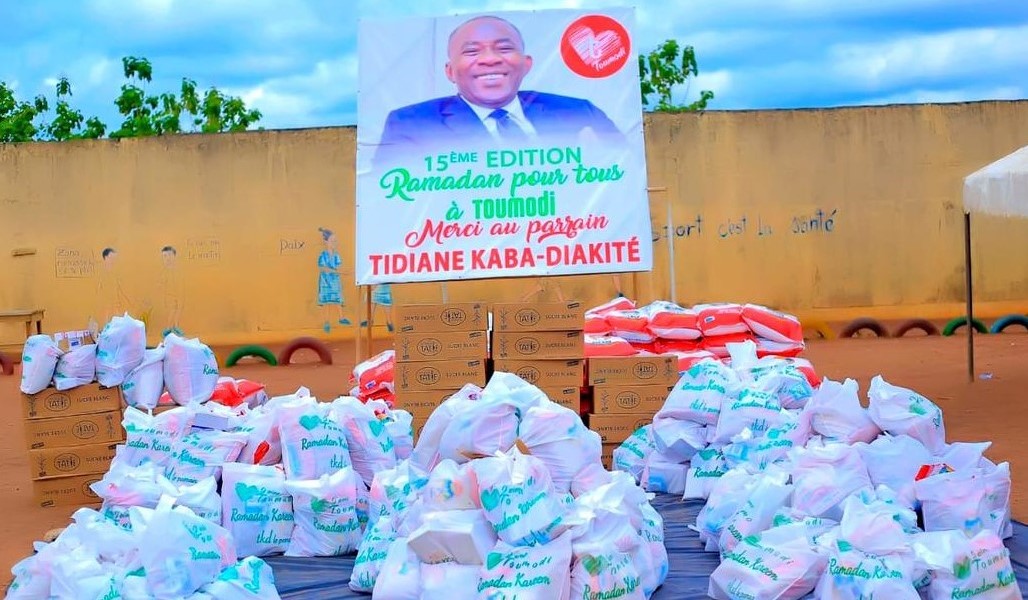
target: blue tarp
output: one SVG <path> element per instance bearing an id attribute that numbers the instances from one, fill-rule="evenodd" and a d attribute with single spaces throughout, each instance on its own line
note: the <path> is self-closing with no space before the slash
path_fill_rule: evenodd
<path id="1" fill-rule="evenodd" d="M 705 552 L 696 532 L 687 527 L 695 523 L 697 514 L 704 504 L 701 500 L 682 501 L 679 496 L 659 495 L 652 501 L 653 507 L 664 517 L 665 543 L 669 557 L 669 574 L 664 585 L 651 597 L 655 600 L 670 600 L 707 599 L 708 577 L 719 564 L 718 553 Z M 328 600 L 359 599 L 367 600 L 371 595 L 352 592 L 347 585 L 354 562 L 354 556 L 331 558 L 294 558 L 278 556 L 264 558 L 273 568 L 279 593 L 283 599 Z M 1028 593 L 1028 526 L 1014 522 L 1014 536 L 1006 541 L 1020 589 Z"/>

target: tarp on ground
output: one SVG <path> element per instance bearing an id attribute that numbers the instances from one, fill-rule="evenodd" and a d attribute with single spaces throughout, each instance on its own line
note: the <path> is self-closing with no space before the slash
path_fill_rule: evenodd
<path id="1" fill-rule="evenodd" d="M 704 504 L 701 500 L 682 501 L 677 495 L 658 495 L 651 503 L 664 519 L 665 529 L 665 544 L 669 557 L 669 574 L 664 585 L 651 597 L 655 600 L 698 600 L 707 598 L 708 578 L 719 563 L 718 553 L 704 551 L 697 532 L 687 527 L 696 522 L 697 515 Z M 294 558 L 278 556 L 264 558 L 273 568 L 279 593 L 283 599 L 332 600 L 371 598 L 370 594 L 361 594 L 351 591 L 347 585 L 354 562 L 354 556 L 331 558 Z M 1014 522 L 1014 536 L 1006 541 L 1020 589 L 1028 592 L 1028 526 Z"/>

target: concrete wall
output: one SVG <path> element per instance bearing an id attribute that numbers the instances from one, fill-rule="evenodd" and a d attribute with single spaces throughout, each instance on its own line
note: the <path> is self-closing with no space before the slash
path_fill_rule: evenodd
<path id="1" fill-rule="evenodd" d="M 797 111 L 723 112 L 649 116 L 646 131 L 656 265 L 650 274 L 392 286 L 395 302 L 476 299 L 498 300 L 575 298 L 594 303 L 609 299 L 619 288 L 642 301 L 671 297 L 668 243 L 673 243 L 675 300 L 685 304 L 707 301 L 753 301 L 820 318 L 959 315 L 963 296 L 961 181 L 966 174 L 1028 143 L 1028 101 Z M 111 313 L 126 310 L 147 320 L 152 338 L 173 324 L 212 343 L 269 342 L 309 333 L 334 338 L 353 337 L 355 327 L 340 325 L 338 309 L 317 306 L 318 256 L 324 246 L 320 227 L 336 231 L 344 268 L 353 264 L 355 130 L 351 127 L 223 135 L 0 146 L 0 311 L 43 306 L 49 332 L 84 327 L 91 317 L 102 324 Z M 1028 310 L 1028 221 L 975 218 L 976 297 L 987 314 Z M 356 324 L 364 308 L 352 283 L 345 287 L 342 317 Z M 19 328 L 0 329 L 0 342 L 19 338 Z M 104 248 L 114 248 L 113 261 L 101 257 Z M 387 316 L 380 307 L 376 320 L 380 326 Z"/>

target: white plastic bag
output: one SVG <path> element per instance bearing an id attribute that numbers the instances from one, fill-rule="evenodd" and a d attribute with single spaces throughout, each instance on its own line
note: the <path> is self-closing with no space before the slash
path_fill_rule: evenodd
<path id="1" fill-rule="evenodd" d="M 285 485 L 293 500 L 294 527 L 288 547 L 285 552 L 285 556 L 336 556 L 356 551 L 363 537 L 362 527 L 356 510 L 359 487 L 365 486 L 354 469 L 348 467 L 322 477 L 317 480 L 287 481 Z"/>
<path id="2" fill-rule="evenodd" d="M 860 600 L 866 598 L 887 598 L 891 600 L 919 600 L 920 596 L 914 586 L 914 563 L 910 554 L 888 554 L 880 555 L 864 552 L 840 539 L 836 544 L 831 547 L 826 568 L 818 582 L 815 591 L 816 597 L 843 600 Z"/>
<path id="3" fill-rule="evenodd" d="M 58 346 L 50 336 L 43 334 L 30 336 L 26 341 L 23 348 L 22 361 L 22 373 L 20 389 L 24 394 L 36 394 L 47 388 L 54 377 L 56 367 L 62 354 Z"/>
<path id="4" fill-rule="evenodd" d="M 248 413 L 244 422 L 239 426 L 238 430 L 247 434 L 247 439 L 236 461 L 246 464 L 274 465 L 282 462 L 282 451 L 280 433 L 277 421 L 277 412 L 275 406 L 259 406 Z"/>
<path id="5" fill-rule="evenodd" d="M 629 473 L 638 481 L 641 475 L 647 460 L 652 453 L 656 451 L 656 443 L 652 436 L 653 424 L 651 423 L 638 429 L 619 446 L 612 451 L 612 468 Z"/>
<path id="6" fill-rule="evenodd" d="M 746 500 L 740 507 L 724 524 L 719 540 L 719 547 L 722 553 L 731 552 L 746 537 L 759 533 L 770 526 L 777 511 L 787 503 L 793 490 L 791 485 L 786 484 L 787 474 L 776 472 L 759 478 L 749 493 Z"/>
<path id="7" fill-rule="evenodd" d="M 369 523 L 374 523 L 383 518 L 392 521 L 397 525 L 409 506 L 419 497 L 420 491 L 428 482 L 428 474 L 410 460 L 400 461 L 395 468 L 382 471 L 376 474 L 369 491 Z"/>
<path id="8" fill-rule="evenodd" d="M 173 496 L 177 505 L 187 507 L 200 517 L 220 525 L 222 521 L 222 500 L 217 492 L 218 487 L 217 482 L 213 476 L 207 477 L 191 485 L 176 485 L 158 475 L 158 481 L 166 491 L 167 494 Z"/>
<path id="9" fill-rule="evenodd" d="M 127 405 L 143 409 L 151 409 L 156 407 L 164 389 L 164 363 L 165 349 L 162 344 L 156 348 L 145 350 L 142 362 L 127 375 L 122 385 L 122 391 Z"/>
<path id="10" fill-rule="evenodd" d="M 821 385 L 805 407 L 810 416 L 812 430 L 826 438 L 849 444 L 860 442 L 870 442 L 876 438 L 881 431 L 861 404 L 858 396 L 859 388 L 857 381 L 847 378 L 842 384 L 824 377 Z"/>
<path id="11" fill-rule="evenodd" d="M 158 599 L 180 598 L 194 592 L 216 579 L 223 569 L 236 562 L 236 549 L 233 544 L 233 538 L 227 530 L 195 515 L 189 509 L 182 507 L 172 508 L 173 498 L 164 496 L 151 516 L 148 524 L 138 537 L 138 557 L 140 566 L 144 568 L 148 592 Z"/>
<path id="12" fill-rule="evenodd" d="M 197 339 L 184 339 L 171 332 L 164 340 L 166 352 L 163 364 L 165 384 L 173 400 L 180 405 L 204 403 L 210 399 L 215 389 L 219 376 L 217 360 L 210 348 Z"/>
<path id="13" fill-rule="evenodd" d="M 794 483 L 793 507 L 805 515 L 829 518 L 838 521 L 842 516 L 842 504 L 849 495 L 864 489 L 873 490 L 866 468 L 856 448 L 842 443 L 830 443 L 822 445 L 809 445 L 805 448 L 794 449 L 792 478 Z"/>
<path id="14" fill-rule="evenodd" d="M 148 462 L 162 466 L 168 465 L 174 453 L 177 441 L 183 437 L 190 428 L 195 418 L 195 411 L 189 407 L 181 407 L 169 410 L 156 415 L 151 415 L 133 407 L 127 407 L 124 412 L 122 424 L 126 432 L 126 443 L 119 447 L 113 463 L 122 463 L 134 467 Z"/>
<path id="15" fill-rule="evenodd" d="M 597 464 L 601 463 L 602 443 L 599 434 L 586 428 L 579 414 L 555 403 L 549 402 L 540 406 L 530 407 L 522 416 L 518 430 L 518 437 L 530 451 L 531 455 L 542 461 L 547 467 L 556 490 L 563 493 L 569 491 L 574 477 L 589 464 Z"/>
<path id="16" fill-rule="evenodd" d="M 210 476 L 220 481 L 222 465 L 235 461 L 246 441 L 246 434 L 242 432 L 225 432 L 209 430 L 194 430 L 174 442 L 171 458 L 165 469 L 165 476 L 174 483 L 192 485 Z"/>
<path id="17" fill-rule="evenodd" d="M 921 442 L 905 435 L 893 436 L 886 434 L 879 437 L 869 444 L 857 444 L 856 446 L 867 468 L 870 479 L 874 486 L 884 485 L 896 492 L 901 502 L 913 509 L 916 505 L 914 490 L 915 478 L 921 466 L 932 463 L 931 455 Z"/>
<path id="18" fill-rule="evenodd" d="M 915 482 L 915 493 L 921 504 L 924 521 L 924 529 L 928 532 L 950 530 L 957 530 L 971 536 L 992 525 L 992 521 L 986 499 L 987 492 L 985 479 L 980 469 L 975 469 L 937 474 Z"/>
<path id="19" fill-rule="evenodd" d="M 341 427 L 345 433 L 350 459 L 355 470 L 359 473 L 366 485 L 370 486 L 376 472 L 395 467 L 397 459 L 394 442 L 387 429 L 386 404 L 380 401 L 370 401 L 366 404 L 355 398 L 341 396 L 330 404 L 330 415 Z M 376 409 L 382 413 L 382 419 L 376 413 Z"/>
<path id="20" fill-rule="evenodd" d="M 120 386 L 128 374 L 142 362 L 146 346 L 146 336 L 144 323 L 131 317 L 127 313 L 123 316 L 115 316 L 101 331 L 97 340 L 96 371 L 97 382 L 106 387 Z"/>
<path id="21" fill-rule="evenodd" d="M 469 565 L 483 565 L 487 555 L 497 543 L 497 537 L 492 525 L 480 509 L 427 512 L 422 515 L 422 525 L 411 533 L 408 540 L 409 547 L 423 564 L 454 563 Z"/>
<path id="22" fill-rule="evenodd" d="M 827 558 L 811 548 L 804 537 L 797 537 L 784 542 L 771 543 L 763 540 L 765 533 L 744 538 L 733 551 L 722 556 L 722 561 L 710 576 L 708 595 L 717 600 L 735 600 L 741 598 L 757 600 L 796 600 L 805 596 L 814 589 L 827 563 Z"/>
<path id="23" fill-rule="evenodd" d="M 673 463 L 682 463 L 691 459 L 694 454 L 706 446 L 706 435 L 705 426 L 694 422 L 671 419 L 662 419 L 653 423 L 651 433 L 657 451 L 665 461 Z"/>
<path id="24" fill-rule="evenodd" d="M 371 593 L 375 587 L 376 583 L 390 547 L 397 536 L 393 523 L 391 519 L 380 519 L 370 523 L 360 544 L 348 584 L 349 589 L 358 592 Z"/>
<path id="25" fill-rule="evenodd" d="M 407 411 L 403 410 L 389 410 L 386 422 L 386 430 L 393 442 L 395 454 L 397 460 L 403 460 L 409 458 L 413 451 L 414 446 L 413 431 L 413 415 Z"/>
<path id="26" fill-rule="evenodd" d="M 53 378 L 55 388 L 60 391 L 64 391 L 93 382 L 96 374 L 96 344 L 89 344 L 75 347 L 61 355 L 56 365 Z"/>
<path id="27" fill-rule="evenodd" d="M 410 457 L 411 461 L 427 472 L 431 471 L 442 457 L 440 453 L 440 445 L 452 420 L 455 415 L 471 408 L 472 404 L 478 401 L 483 389 L 473 384 L 467 384 L 456 393 L 443 402 L 430 415 L 421 431 Z"/>
<path id="28" fill-rule="evenodd" d="M 250 556 L 241 560 L 236 564 L 223 570 L 216 581 L 203 588 L 204 592 L 214 599 L 219 600 L 281 600 L 275 585 L 274 575 L 270 566 L 259 558 Z"/>
<path id="29" fill-rule="evenodd" d="M 660 410 L 654 417 L 655 421 L 666 419 L 686 420 L 706 425 L 716 425 L 723 404 L 730 402 L 738 396 L 739 378 L 733 370 L 719 361 L 711 359 L 705 359 L 697 363 L 682 375 Z"/>
<path id="30" fill-rule="evenodd" d="M 379 574 L 374 585 L 372 600 L 419 600 L 421 596 L 421 583 L 420 564 L 413 551 L 408 548 L 407 537 L 398 537 L 389 546 L 384 560 L 381 565 Z"/>
<path id="31" fill-rule="evenodd" d="M 301 398 L 276 406 L 277 418 L 281 441 L 282 461 L 287 477 L 295 480 L 316 479 L 323 475 L 352 465 L 345 432 L 330 415 L 330 405 L 318 403 L 314 398 Z"/>
<path id="32" fill-rule="evenodd" d="M 743 387 L 737 398 L 725 403 L 722 407 L 718 421 L 713 443 L 724 444 L 731 442 L 733 437 L 748 429 L 757 437 L 763 436 L 768 430 L 782 427 L 798 421 L 798 416 L 782 408 L 777 396 L 751 387 Z"/>
<path id="33" fill-rule="evenodd" d="M 459 463 L 466 462 L 477 456 L 488 456 L 500 451 L 505 451 L 513 445 L 517 436 L 519 422 L 515 406 L 494 396 L 489 398 L 484 393 L 481 400 L 467 405 L 452 416 L 438 445 L 440 458 L 448 458 Z"/>
<path id="34" fill-rule="evenodd" d="M 289 546 L 294 526 L 294 515 L 292 498 L 285 486 L 285 477 L 281 469 L 276 467 L 228 463 L 223 466 L 222 501 L 223 524 L 235 540 L 238 556 L 232 558 L 241 558 L 249 555 L 264 556 L 284 552 Z"/>
<path id="35" fill-rule="evenodd" d="M 111 522 L 126 530 L 131 528 L 129 508 L 134 506 L 149 508 L 154 508 L 166 490 L 157 482 L 162 468 L 151 463 L 145 463 L 136 467 L 130 466 L 126 463 L 114 463 L 100 481 L 90 484 L 90 489 L 102 499 L 101 514 Z"/>
<path id="36" fill-rule="evenodd" d="M 436 511 L 463 510 L 479 508 L 478 489 L 471 463 L 460 465 L 450 459 L 445 459 L 438 464 L 429 476 L 423 493 L 423 497 L 426 510 Z"/>
<path id="37" fill-rule="evenodd" d="M 942 412 L 938 406 L 923 396 L 912 390 L 887 383 L 879 374 L 872 379 L 868 392 L 869 400 L 868 414 L 882 430 L 894 435 L 906 434 L 920 441 L 934 454 L 944 451 L 946 446 L 946 438 Z"/>
<path id="38" fill-rule="evenodd" d="M 947 600 L 957 598 L 973 598 L 983 600 L 1015 600 L 1023 597 L 1011 564 L 1009 551 L 993 531 L 982 531 L 969 539 L 959 531 L 949 530 L 919 534 L 913 545 L 916 558 L 932 572 L 932 579 L 928 591 L 929 600 Z"/>
<path id="39" fill-rule="evenodd" d="M 523 454 L 515 447 L 507 453 L 476 460 L 473 464 L 479 487 L 481 506 L 502 541 L 514 545 L 534 545 L 545 544 L 561 535 L 566 528 L 562 523 L 565 508 L 558 500 L 545 464 L 537 458 Z"/>
<path id="40" fill-rule="evenodd" d="M 686 474 L 686 481 L 683 499 L 707 499 L 717 482 L 729 469 L 726 458 L 720 448 L 709 447 L 699 451 L 693 456 Z"/>
<path id="41" fill-rule="evenodd" d="M 567 532 L 546 544 L 531 546 L 513 546 L 500 540 L 487 557 L 486 563 L 480 572 L 478 591 L 480 598 L 513 598 L 515 589 L 517 600 L 566 600 L 570 598 L 570 572 L 572 556 L 572 532 Z"/>

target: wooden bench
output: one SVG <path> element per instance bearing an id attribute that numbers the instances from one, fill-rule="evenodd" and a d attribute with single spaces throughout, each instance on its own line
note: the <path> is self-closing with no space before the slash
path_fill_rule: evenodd
<path id="1" fill-rule="evenodd" d="M 0 324 L 5 323 L 25 323 L 26 339 L 34 334 L 42 334 L 43 329 L 42 325 L 45 311 L 45 309 L 33 309 L 31 310 L 19 310 L 0 312 Z M 35 326 L 35 332 L 33 332 L 33 323 Z"/>

